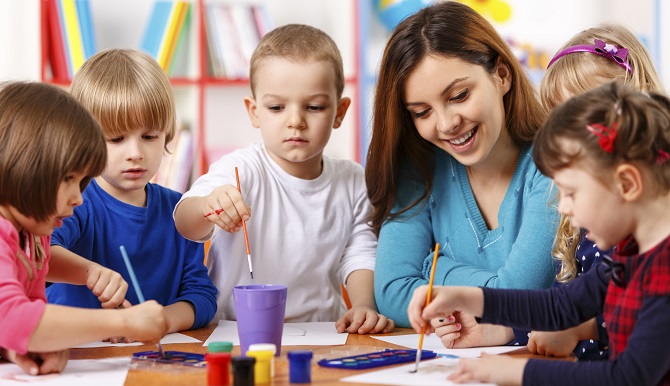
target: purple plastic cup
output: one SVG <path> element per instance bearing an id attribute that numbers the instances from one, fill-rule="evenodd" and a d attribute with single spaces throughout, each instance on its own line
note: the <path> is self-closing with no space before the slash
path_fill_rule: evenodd
<path id="1" fill-rule="evenodd" d="M 250 285 L 246 286 L 237 286 L 233 288 L 233 294 L 237 323 L 238 333 L 241 349 L 241 355 L 246 355 L 249 345 L 259 343 L 272 343 L 277 347 L 276 356 L 280 355 L 287 295 L 287 287 L 280 285 Z"/>

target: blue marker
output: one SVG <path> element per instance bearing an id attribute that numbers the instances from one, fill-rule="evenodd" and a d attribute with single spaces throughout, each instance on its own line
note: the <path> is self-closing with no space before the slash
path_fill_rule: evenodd
<path id="1" fill-rule="evenodd" d="M 139 301 L 141 303 L 146 302 L 142 292 L 136 277 L 135 273 L 125 249 L 126 248 L 122 245 L 119 247 L 126 266 L 132 283 Z"/>
<path id="2" fill-rule="evenodd" d="M 135 273 L 128 256 L 124 246 L 122 244 L 119 248 L 124 261 L 128 271 L 131 281 L 136 293 L 138 299 L 140 303 L 144 303 L 145 299 L 142 292 L 137 279 Z M 160 358 L 167 358 L 163 350 L 160 340 L 157 345 L 159 352 Z"/>

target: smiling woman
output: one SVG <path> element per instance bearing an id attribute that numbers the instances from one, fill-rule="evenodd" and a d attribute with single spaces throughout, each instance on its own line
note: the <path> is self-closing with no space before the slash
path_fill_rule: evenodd
<path id="1" fill-rule="evenodd" d="M 549 204 L 551 181 L 538 171 L 531 156 L 531 141 L 544 116 L 530 81 L 504 41 L 487 21 L 467 6 L 454 2 L 444 2 L 427 7 L 399 24 L 387 44 L 382 61 L 375 101 L 373 130 L 366 167 L 366 179 L 373 210 L 372 223 L 379 236 L 375 275 L 375 296 L 380 312 L 390 316 L 401 326 L 409 326 L 406 310 L 414 288 L 427 283 L 432 261 L 430 246 L 436 243 L 442 245 L 436 267 L 435 284 L 519 288 L 544 288 L 551 285 L 554 273 L 550 252 L 558 218 Z M 512 329 L 503 329 L 481 336 L 478 342 L 459 342 L 461 328 L 482 329 L 464 314 L 439 323 L 436 333 L 449 346 L 505 344 L 513 340 Z M 525 342 L 525 334 L 519 334 L 519 341 Z"/>

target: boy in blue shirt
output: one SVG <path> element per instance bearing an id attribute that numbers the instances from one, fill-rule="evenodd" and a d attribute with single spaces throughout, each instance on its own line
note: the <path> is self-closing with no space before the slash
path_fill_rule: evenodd
<path id="1" fill-rule="evenodd" d="M 129 276 L 118 247 L 124 244 L 137 276 L 140 287 L 146 298 L 155 300 L 164 306 L 171 332 L 206 326 L 215 315 L 217 290 L 209 278 L 203 262 L 204 254 L 202 245 L 186 240 L 175 229 L 172 212 L 180 197 L 179 193 L 149 182 L 159 168 L 165 147 L 174 138 L 176 115 L 172 92 L 169 80 L 157 62 L 148 55 L 138 51 L 114 49 L 102 52 L 87 60 L 72 81 L 71 92 L 98 119 L 107 142 L 108 161 L 104 172 L 92 181 L 83 193 L 84 203 L 75 209 L 73 216 L 64 220 L 63 226 L 54 231 L 52 242 L 52 260 L 73 258 L 79 255 L 118 272 L 129 282 Z M 96 298 L 87 287 L 65 284 L 54 284 L 47 289 L 48 303 L 94 308 L 100 307 L 105 295 Z M 135 290 L 131 285 L 126 294 L 126 300 L 133 304 L 139 303 Z"/>

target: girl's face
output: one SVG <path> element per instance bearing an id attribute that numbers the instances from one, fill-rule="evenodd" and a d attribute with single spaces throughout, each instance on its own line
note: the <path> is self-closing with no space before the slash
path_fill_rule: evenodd
<path id="1" fill-rule="evenodd" d="M 633 227 L 629 220 L 633 217 L 626 214 L 626 207 L 623 200 L 614 187 L 607 187 L 601 179 L 595 178 L 591 171 L 585 170 L 583 162 L 562 169 L 556 172 L 553 177 L 559 193 L 559 213 L 569 217 L 573 227 L 585 229 L 587 238 L 597 244 L 600 249 L 607 250 L 626 237 L 631 234 Z"/>
<path id="2" fill-rule="evenodd" d="M 83 200 L 80 188 L 80 183 L 87 175 L 77 172 L 68 173 L 59 186 L 56 201 L 56 212 L 43 221 L 38 221 L 31 217 L 27 217 L 18 211 L 13 207 L 4 207 L 2 212 L 4 217 L 11 221 L 19 233 L 23 228 L 35 236 L 46 236 L 51 235 L 55 228 L 60 227 L 63 223 L 63 219 L 72 215 L 75 207 L 81 205 Z"/>
<path id="3" fill-rule="evenodd" d="M 486 161 L 494 148 L 513 144 L 506 130 L 503 97 L 509 90 L 511 83 L 511 75 L 507 65 L 499 64 L 497 70 L 491 75 L 481 66 L 471 64 L 460 59 L 435 56 L 427 56 L 410 74 L 405 82 L 404 103 L 421 137 L 449 153 L 461 163 L 467 166 L 475 166 Z"/>

